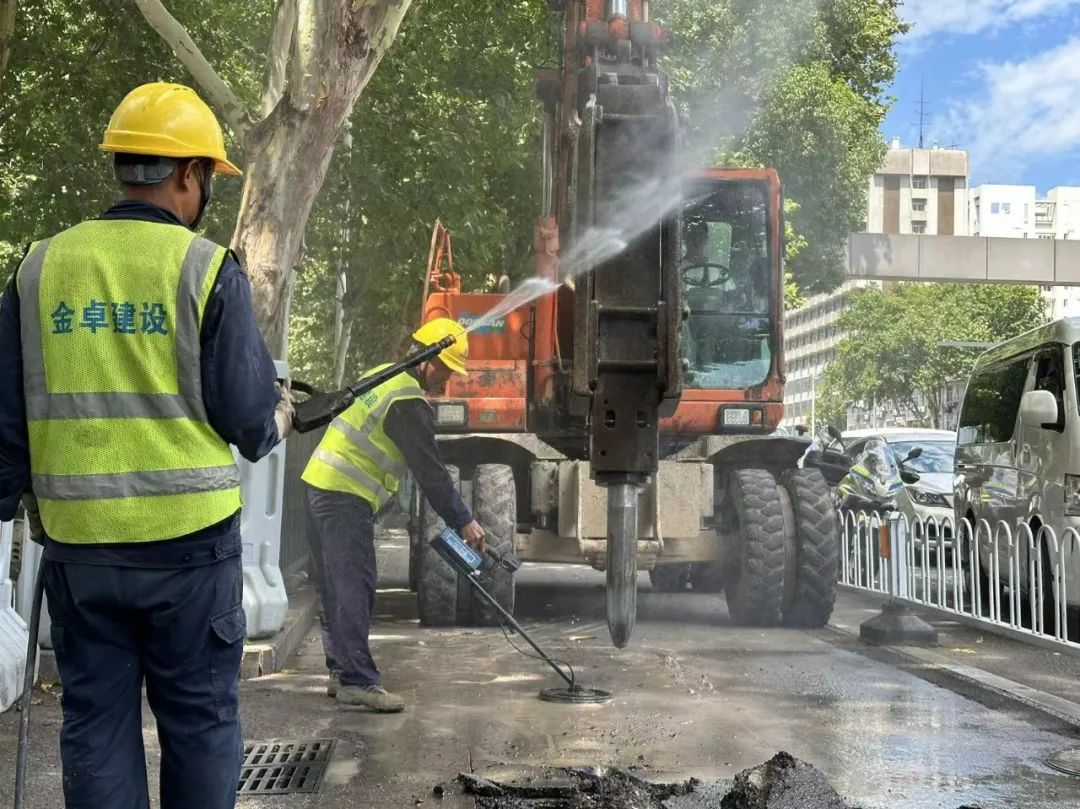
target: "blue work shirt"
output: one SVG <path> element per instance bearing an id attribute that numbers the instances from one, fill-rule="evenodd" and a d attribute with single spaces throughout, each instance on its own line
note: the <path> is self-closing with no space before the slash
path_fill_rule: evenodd
<path id="1" fill-rule="evenodd" d="M 205 308 L 201 337 L 202 394 L 210 424 L 225 441 L 236 447 L 244 458 L 254 462 L 266 455 L 278 443 L 274 412 L 279 398 L 273 361 L 255 322 L 248 279 L 231 250 L 221 267 Z M 31 490 L 30 460 L 23 386 L 19 301 L 14 274 L 0 298 L 0 521 L 14 518 L 23 493 Z M 240 553 L 239 512 L 219 523 L 179 539 L 148 543 L 78 544 L 47 542 L 46 557 L 58 561 L 142 567 L 168 567 L 208 563 Z M 127 219 L 185 226 L 173 213 L 148 203 L 124 199 L 104 214 L 101 219 Z"/>

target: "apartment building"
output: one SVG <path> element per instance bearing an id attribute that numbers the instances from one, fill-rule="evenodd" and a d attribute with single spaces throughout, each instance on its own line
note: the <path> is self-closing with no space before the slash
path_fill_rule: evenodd
<path id="1" fill-rule="evenodd" d="M 967 235 L 969 231 L 968 206 L 969 185 L 968 154 L 961 150 L 935 148 L 927 149 L 904 148 L 894 139 L 881 168 L 869 181 L 866 231 L 883 233 Z M 785 347 L 787 382 L 785 389 L 785 414 L 782 426 L 790 428 L 798 424 L 810 424 L 816 415 L 815 398 L 826 365 L 835 358 L 837 346 L 844 336 L 836 321 L 858 290 L 879 283 L 871 281 L 849 281 L 833 292 L 808 299 L 804 307 L 787 313 L 785 319 Z"/>

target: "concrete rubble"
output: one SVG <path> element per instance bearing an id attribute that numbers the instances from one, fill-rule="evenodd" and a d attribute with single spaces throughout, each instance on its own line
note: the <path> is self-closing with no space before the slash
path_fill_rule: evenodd
<path id="1" fill-rule="evenodd" d="M 739 773 L 733 782 L 705 782 L 695 779 L 678 783 L 650 783 L 618 769 L 554 768 L 530 772 L 511 779 L 495 780 L 472 774 L 461 773 L 454 783 L 437 785 L 433 794 L 436 799 L 463 794 L 472 797 L 477 809 L 859 809 L 843 799 L 814 766 L 781 751 L 767 762 Z M 959 809 L 980 809 L 976 805 Z"/>

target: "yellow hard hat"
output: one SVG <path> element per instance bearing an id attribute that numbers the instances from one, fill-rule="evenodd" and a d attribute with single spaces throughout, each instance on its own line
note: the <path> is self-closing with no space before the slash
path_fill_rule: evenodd
<path id="1" fill-rule="evenodd" d="M 468 339 L 465 330 L 459 323 L 447 318 L 438 318 L 427 322 L 412 334 L 412 339 L 424 346 L 433 345 L 448 336 L 453 335 L 457 337 L 455 343 L 440 353 L 439 358 L 453 373 L 464 375 L 468 373 L 466 365 L 468 357 Z"/>
<path id="2" fill-rule="evenodd" d="M 156 82 L 142 85 L 131 91 L 114 111 L 100 147 L 103 151 L 174 158 L 209 158 L 215 161 L 215 172 L 241 176 L 241 171 L 227 158 L 222 130 L 214 114 L 206 103 L 190 88 L 182 85 Z"/>

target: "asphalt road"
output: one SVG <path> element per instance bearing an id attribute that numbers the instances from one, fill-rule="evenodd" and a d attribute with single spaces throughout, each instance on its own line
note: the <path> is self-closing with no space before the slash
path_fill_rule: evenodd
<path id="1" fill-rule="evenodd" d="M 471 806 L 462 799 L 433 800 L 431 788 L 463 771 L 502 776 L 547 766 L 611 765 L 651 780 L 725 780 L 783 750 L 817 765 L 841 793 L 862 807 L 955 808 L 965 804 L 1032 809 L 1080 805 L 1080 780 L 1056 773 L 1042 762 L 1051 752 L 1080 744 L 1080 733 L 1069 724 L 952 680 L 927 665 L 866 650 L 837 628 L 813 632 L 741 629 L 730 626 L 722 596 L 653 594 L 643 576 L 637 630 L 627 650 L 611 648 L 603 618 L 603 576 L 590 570 L 563 566 L 526 567 L 520 577 L 517 614 L 549 648 L 573 664 L 583 683 L 614 691 L 615 701 L 607 706 L 573 707 L 540 702 L 536 690 L 557 683 L 550 669 L 513 651 L 498 630 L 429 630 L 418 627 L 413 596 L 405 588 L 405 550 L 399 534 L 381 545 L 382 578 L 373 641 L 387 687 L 404 694 L 411 704 L 405 713 L 391 717 L 341 709 L 326 697 L 320 645 L 315 632 L 286 671 L 241 686 L 246 738 L 337 739 L 334 757 L 320 795 L 244 798 L 240 807 L 364 807 Z M 1080 679 L 1077 660 L 947 625 L 940 654 L 1053 690 L 1068 699 Z M 61 807 L 57 743 L 60 715 L 56 699 L 47 693 L 35 708 L 30 807 Z M 17 713 L 0 716 L 0 804 L 10 801 Z M 856 597 L 844 596 L 835 620 L 841 629 L 853 627 L 874 608 Z M 154 730 L 147 710 L 146 743 L 151 756 L 156 755 Z"/>

